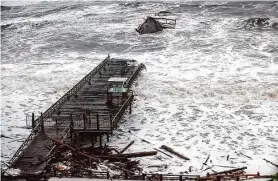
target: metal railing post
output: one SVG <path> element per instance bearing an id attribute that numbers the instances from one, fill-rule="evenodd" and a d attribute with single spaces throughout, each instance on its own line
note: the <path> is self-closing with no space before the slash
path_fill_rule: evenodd
<path id="1" fill-rule="evenodd" d="M 32 114 L 32 129 L 36 128 L 35 127 L 35 117 L 33 112 Z"/>
<path id="2" fill-rule="evenodd" d="M 44 134 L 44 120 L 42 112 L 41 115 L 41 130 Z"/>
<path id="3" fill-rule="evenodd" d="M 109 117 L 110 119 L 110 125 L 111 135 L 113 132 L 113 126 L 112 117 L 111 113 Z"/>
<path id="4" fill-rule="evenodd" d="M 179 181 L 182 181 L 182 175 L 179 176 Z"/>
<path id="5" fill-rule="evenodd" d="M 98 112 L 96 116 L 97 122 L 97 130 L 99 130 L 99 125 L 100 127 L 99 122 L 99 115 Z"/>
<path id="6" fill-rule="evenodd" d="M 86 117 L 84 113 L 83 116 L 84 129 L 86 129 L 86 118 L 84 117 Z"/>

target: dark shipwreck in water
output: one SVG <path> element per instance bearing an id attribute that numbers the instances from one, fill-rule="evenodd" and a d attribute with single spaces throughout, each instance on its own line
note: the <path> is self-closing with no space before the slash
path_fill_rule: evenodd
<path id="1" fill-rule="evenodd" d="M 151 17 L 147 17 L 147 18 L 144 23 L 139 26 L 136 30 L 139 34 L 155 33 L 163 30 L 163 27 L 162 26 L 158 21 Z"/>
<path id="2" fill-rule="evenodd" d="M 169 29 L 167 28 L 174 29 L 176 24 L 176 20 L 177 19 L 168 17 L 166 16 L 170 15 L 170 12 L 165 13 L 166 11 L 164 13 L 164 11 L 156 14 L 152 17 L 148 16 L 147 19 L 135 30 L 140 34 L 155 33 L 163 30 L 164 29 Z"/>

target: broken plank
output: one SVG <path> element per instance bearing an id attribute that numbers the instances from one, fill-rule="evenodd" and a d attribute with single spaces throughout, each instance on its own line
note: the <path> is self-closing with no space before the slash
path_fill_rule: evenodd
<path id="1" fill-rule="evenodd" d="M 156 148 L 154 148 L 155 150 L 168 156 L 172 158 L 174 158 L 172 156 Z"/>
<path id="2" fill-rule="evenodd" d="M 185 160 L 190 160 L 190 159 L 173 150 L 173 149 L 165 145 L 163 145 L 162 144 L 161 149 L 163 149 L 181 158 Z"/>
<path id="3" fill-rule="evenodd" d="M 152 156 L 157 154 L 157 151 L 149 151 L 145 152 L 138 152 L 132 153 L 120 154 L 116 156 L 125 156 L 123 157 L 127 158 L 139 157 Z"/>
<path id="4" fill-rule="evenodd" d="M 61 142 L 61 141 L 48 137 L 48 138 L 58 144 L 66 147 L 80 155 L 81 155 L 88 158 L 89 160 L 93 160 L 97 162 L 99 162 L 99 159 L 89 155 L 76 150 L 76 149 L 66 144 Z"/>
<path id="5" fill-rule="evenodd" d="M 134 142 L 134 140 L 130 142 L 124 149 L 119 152 L 121 154 L 129 148 Z"/>
<path id="6" fill-rule="evenodd" d="M 264 160 L 272 165 L 277 167 L 278 169 L 278 164 L 276 164 L 264 158 L 263 160 Z"/>

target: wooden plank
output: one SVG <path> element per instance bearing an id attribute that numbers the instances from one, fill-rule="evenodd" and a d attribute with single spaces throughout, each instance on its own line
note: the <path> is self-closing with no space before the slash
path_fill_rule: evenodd
<path id="1" fill-rule="evenodd" d="M 190 159 L 173 150 L 173 149 L 165 145 L 163 145 L 162 144 L 161 149 L 163 149 L 181 158 L 185 160 L 190 160 Z"/>

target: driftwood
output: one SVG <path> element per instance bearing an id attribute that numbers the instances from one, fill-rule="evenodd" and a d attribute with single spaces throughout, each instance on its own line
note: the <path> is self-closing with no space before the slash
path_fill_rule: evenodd
<path id="1" fill-rule="evenodd" d="M 134 140 L 130 142 L 124 149 L 119 152 L 121 154 L 129 148 L 134 142 Z"/>
<path id="2" fill-rule="evenodd" d="M 155 155 L 158 153 L 155 151 L 150 151 L 146 152 L 142 152 L 128 153 L 124 154 L 110 155 L 95 155 L 95 157 L 102 159 L 117 160 L 126 160 L 128 158 L 140 157 L 151 156 Z"/>
<path id="3" fill-rule="evenodd" d="M 206 159 L 201 168 L 202 171 L 205 164 L 206 166 L 207 164 L 207 163 L 210 157 L 210 155 L 208 155 L 207 159 Z"/>
<path id="4" fill-rule="evenodd" d="M 272 165 L 277 167 L 278 169 L 278 164 L 276 164 L 264 158 L 263 160 L 264 160 L 269 163 L 272 164 Z"/>
<path id="5" fill-rule="evenodd" d="M 242 167 L 240 168 L 232 169 L 224 171 L 213 173 L 208 175 L 213 175 L 226 174 L 235 172 L 245 170 L 243 169 L 247 169 L 247 167 Z"/>
<path id="6" fill-rule="evenodd" d="M 141 140 L 141 141 L 151 144 L 150 142 L 144 139 L 140 138 Z"/>
<path id="7" fill-rule="evenodd" d="M 244 154 L 240 152 L 238 152 L 239 154 L 244 156 L 250 159 L 253 159 L 251 157 Z"/>
<path id="8" fill-rule="evenodd" d="M 190 160 L 190 159 L 184 156 L 179 153 L 178 153 L 171 148 L 165 145 L 163 145 L 162 144 L 161 149 L 163 149 L 181 158 L 185 160 Z"/>
<path id="9" fill-rule="evenodd" d="M 174 158 L 172 156 L 156 148 L 154 148 L 155 150 L 168 156 L 172 158 Z"/>
<path id="10" fill-rule="evenodd" d="M 231 166 L 219 165 L 214 165 L 214 166 L 226 168 L 235 168 L 237 167 Z"/>
<path id="11" fill-rule="evenodd" d="M 157 154 L 157 151 L 150 151 L 146 152 L 141 152 L 131 153 L 121 154 L 118 156 L 124 156 L 122 157 L 128 158 L 139 157 L 152 156 Z"/>

